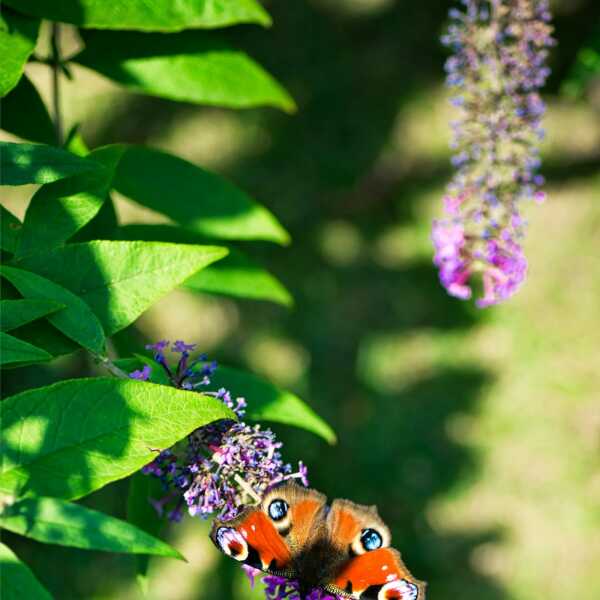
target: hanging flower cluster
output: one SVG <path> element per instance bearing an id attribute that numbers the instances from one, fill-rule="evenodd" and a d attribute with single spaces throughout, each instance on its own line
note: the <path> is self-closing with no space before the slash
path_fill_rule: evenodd
<path id="1" fill-rule="evenodd" d="M 554 45 L 548 0 L 461 0 L 465 8 L 450 10 L 451 25 L 442 40 L 453 51 L 446 63 L 447 85 L 457 90 L 452 102 L 460 111 L 460 117 L 452 123 L 455 174 L 449 185 L 444 202 L 446 217 L 433 223 L 432 238 L 435 249 L 434 262 L 439 269 L 440 280 L 450 295 L 465 299 L 472 297 L 471 276 L 478 272 L 482 275 L 484 295 L 476 302 L 480 308 L 495 304 L 511 296 L 526 278 L 527 264 L 521 245 L 526 223 L 521 215 L 521 202 L 526 201 L 544 202 L 545 193 L 540 189 L 545 179 L 540 175 L 539 142 L 545 136 L 540 122 L 546 109 L 539 92 L 550 72 L 546 65 L 549 48 Z"/>
<path id="2" fill-rule="evenodd" d="M 160 516 L 166 515 L 172 521 L 180 521 L 186 509 L 190 515 L 205 518 L 213 515 L 225 520 L 235 517 L 252 496 L 261 496 L 272 486 L 286 479 L 296 478 L 308 487 L 307 468 L 300 461 L 297 471 L 293 472 L 291 465 L 283 461 L 280 451 L 282 445 L 271 430 L 248 425 L 241 420 L 245 414 L 246 402 L 243 398 L 232 398 L 230 392 L 222 388 L 211 392 L 211 376 L 217 368 L 216 362 L 209 362 L 205 354 L 190 361 L 190 354 L 196 346 L 178 340 L 172 345 L 166 340 L 145 347 L 154 352 L 154 361 L 162 367 L 172 386 L 217 397 L 236 414 L 240 421 L 222 421 L 199 428 L 188 437 L 186 447 L 180 451 L 175 448 L 162 450 L 153 461 L 142 469 L 142 473 L 159 478 L 165 493 L 162 498 L 150 500 Z M 266 600 L 299 600 L 297 583 L 280 577 L 267 575 L 263 577 Z M 142 369 L 129 373 L 130 378 L 147 381 L 152 375 L 152 367 L 145 365 Z M 315 589 L 307 600 L 340 600 Z M 169 349 L 180 356 L 175 367 L 169 364 L 165 354 Z M 260 571 L 245 567 L 252 583 Z"/>
<path id="3" fill-rule="evenodd" d="M 308 486 L 306 467 L 300 462 L 297 473 L 292 472 L 291 465 L 283 462 L 280 451 L 282 445 L 270 429 L 262 429 L 260 425 L 249 426 L 245 423 L 225 420 L 199 428 L 188 437 L 185 450 L 178 452 L 173 449 L 163 450 L 152 463 L 143 468 L 143 472 L 161 479 L 165 493 L 164 497 L 153 502 L 161 516 L 168 508 L 167 515 L 171 520 L 178 521 L 182 518 L 184 509 L 191 515 L 205 518 L 214 514 L 223 519 L 233 519 L 252 494 L 260 496 L 271 486 L 285 479 L 297 478 Z M 198 391 L 218 398 L 241 419 L 245 413 L 246 401 L 242 398 L 233 399 L 228 391 L 222 388 L 214 391 L 210 391 L 210 377 L 217 368 L 216 362 L 209 362 L 204 354 L 190 362 L 190 353 L 196 346 L 179 341 L 171 345 L 171 351 L 181 356 L 173 369 L 164 355 L 169 346 L 169 341 L 162 341 L 146 347 L 154 352 L 154 359 L 164 370 L 172 385 L 179 388 Z M 149 379 L 152 369 L 146 365 L 143 370 L 133 372 L 130 377 L 138 379 Z"/>

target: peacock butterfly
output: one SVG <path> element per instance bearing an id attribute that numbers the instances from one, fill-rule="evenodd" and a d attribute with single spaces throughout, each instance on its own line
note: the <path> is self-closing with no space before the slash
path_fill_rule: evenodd
<path id="1" fill-rule="evenodd" d="M 240 562 L 268 573 L 299 581 L 301 599 L 305 598 L 312 589 L 319 588 L 328 593 L 355 600 L 424 600 L 426 585 L 412 576 L 405 566 L 398 551 L 389 547 L 391 539 L 390 531 L 380 518 L 375 507 L 361 506 L 347 500 L 336 499 L 329 506 L 323 494 L 288 481 L 269 490 L 258 505 L 246 508 L 234 519 L 227 521 L 215 520 L 210 538 L 222 552 Z"/>

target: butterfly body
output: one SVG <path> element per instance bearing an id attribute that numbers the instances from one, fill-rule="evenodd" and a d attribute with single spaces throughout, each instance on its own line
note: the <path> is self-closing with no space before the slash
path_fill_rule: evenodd
<path id="1" fill-rule="evenodd" d="M 318 588 L 328 593 L 355 600 L 425 600 L 425 584 L 413 578 L 404 565 L 398 552 L 390 547 L 390 532 L 377 513 L 376 508 L 358 505 L 346 500 L 335 500 L 328 506 L 325 496 L 316 491 L 288 482 L 274 488 L 267 493 L 259 505 L 246 508 L 235 520 L 214 522 L 211 538 L 221 551 L 242 563 L 269 573 L 297 581 L 301 598 L 305 598 L 311 590 Z"/>

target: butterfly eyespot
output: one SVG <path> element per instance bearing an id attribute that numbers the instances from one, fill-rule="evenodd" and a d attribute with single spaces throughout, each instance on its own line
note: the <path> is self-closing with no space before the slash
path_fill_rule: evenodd
<path id="1" fill-rule="evenodd" d="M 383 544 L 383 540 L 381 535 L 374 529 L 369 528 L 362 530 L 360 537 L 360 541 L 364 551 L 372 551 L 380 548 Z"/>
<path id="2" fill-rule="evenodd" d="M 241 562 L 247 559 L 249 554 L 248 545 L 245 539 L 239 532 L 232 528 L 226 527 L 220 527 L 216 533 L 216 541 L 221 550 L 227 555 Z"/>
<path id="3" fill-rule="evenodd" d="M 419 600 L 419 590 L 417 585 L 404 579 L 403 579 L 390 582 L 384 585 L 378 593 L 378 600 Z"/>
<path id="4" fill-rule="evenodd" d="M 268 513 L 270 517 L 273 521 L 282 521 L 288 515 L 289 507 L 285 500 L 277 499 L 272 501 L 269 505 L 268 509 Z"/>

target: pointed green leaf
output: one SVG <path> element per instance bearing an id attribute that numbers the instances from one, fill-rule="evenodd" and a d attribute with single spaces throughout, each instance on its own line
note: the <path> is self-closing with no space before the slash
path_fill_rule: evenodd
<path id="1" fill-rule="evenodd" d="M 0 366 L 23 364 L 48 361 L 52 359 L 51 355 L 43 350 L 32 345 L 4 332 L 0 332 Z"/>
<path id="2" fill-rule="evenodd" d="M 197 428 L 216 420 L 234 418 L 234 414 L 217 399 L 196 393 L 139 381 L 113 378 L 91 378 L 63 381 L 47 387 L 30 390 L 5 399 L 0 405 L 3 426 L 1 442 L 0 492 L 15 496 L 32 494 L 71 499 L 81 497 L 113 481 L 126 477 L 154 459 L 157 449 L 168 448 Z"/>
<path id="3" fill-rule="evenodd" d="M 47 591 L 39 582 L 28 566 L 24 563 L 4 544 L 0 543 L 0 567 L 2 600 L 52 600 L 52 596 Z"/>
<path id="4" fill-rule="evenodd" d="M 63 304 L 66 308 L 47 317 L 50 322 L 65 335 L 82 346 L 96 353 L 104 353 L 105 337 L 100 323 L 95 315 L 85 302 L 63 287 L 47 279 L 29 271 L 0 265 L 0 275 L 6 278 L 25 298 L 42 299 L 47 299 Z"/>
<path id="5" fill-rule="evenodd" d="M 336 443 L 336 435 L 332 428 L 303 401 L 298 397 L 290 392 L 281 389 L 271 383 L 252 374 L 219 364 L 217 370 L 211 376 L 211 389 L 226 388 L 234 395 L 244 397 L 248 403 L 246 417 L 251 420 L 258 421 L 269 421 L 282 423 L 305 429 L 321 437 L 331 444 Z M 117 363 L 119 367 L 129 373 L 148 365 L 152 368 L 149 380 L 157 384 L 168 385 L 169 382 L 162 367 L 151 358 L 137 353 L 134 358 L 120 359 Z M 198 365 L 193 369 L 201 369 L 203 365 Z"/>
<path id="6" fill-rule="evenodd" d="M 16 252 L 21 234 L 22 224 L 12 213 L 0 205 L 0 247 L 1 249 L 14 254 Z"/>
<path id="7" fill-rule="evenodd" d="M 271 274 L 239 250 L 230 247 L 228 256 L 189 278 L 184 284 L 188 288 L 203 292 L 227 295 L 235 297 L 276 302 L 288 306 L 293 305 L 293 299 L 285 287 Z M 119 239 L 155 241 L 168 241 L 180 243 L 203 243 L 203 238 L 192 232 L 168 225 L 134 225 L 121 226 L 118 230 Z"/>
<path id="8" fill-rule="evenodd" d="M 10 331 L 30 322 L 57 311 L 66 306 L 51 300 L 33 299 L 25 299 L 23 300 L 0 300 L 0 330 L 5 331 Z"/>
<path id="9" fill-rule="evenodd" d="M 139 147 L 129 147 L 123 156 L 116 171 L 113 186 L 122 194 L 141 204 L 166 215 L 186 229 L 213 238 L 247 240 L 267 240 L 284 244 L 289 242 L 289 235 L 270 212 L 252 199 L 247 194 L 224 179 L 180 158 L 155 150 Z M 160 177 L 148 177 L 147 173 L 161 173 Z"/>
<path id="10" fill-rule="evenodd" d="M 130 324 L 157 300 L 176 287 L 197 271 L 227 254 L 227 249 L 213 246 L 197 246 L 148 242 L 94 241 L 80 244 L 71 244 L 42 253 L 25 256 L 17 264 L 60 284 L 84 300 L 98 317 L 108 336 Z"/>
<path id="11" fill-rule="evenodd" d="M 336 436 L 331 427 L 297 396 L 276 386 L 265 380 L 243 371 L 220 365 L 211 377 L 211 383 L 215 389 L 223 387 L 231 391 L 232 395 L 244 397 L 248 404 L 246 415 L 248 419 L 259 421 L 265 420 L 282 423 L 305 429 L 321 437 L 331 444 L 336 443 Z"/>
<path id="12" fill-rule="evenodd" d="M 99 239 L 106 240 L 112 240 L 118 226 L 118 222 L 113 201 L 109 193 L 106 198 L 97 214 L 81 229 L 71 238 L 71 242 L 85 242 Z M 86 156 L 90 154 L 85 142 L 79 133 L 76 125 L 71 131 L 65 144 L 66 148 L 77 155 Z"/>
<path id="13" fill-rule="evenodd" d="M 127 29 L 153 31 L 177 31 L 189 28 L 211 28 L 222 27 L 239 23 L 255 23 L 265 26 L 271 25 L 271 18 L 257 0 L 153 0 L 149 2 L 145 0 L 75 0 L 4 0 L 5 4 L 13 7 L 24 13 L 56 21 L 60 21 L 90 28 L 105 29 Z"/>
<path id="14" fill-rule="evenodd" d="M 22 499 L 6 507 L 0 516 L 0 527 L 40 542 L 80 548 L 124 553 L 145 554 L 183 558 L 179 552 L 167 544 L 127 522 L 77 504 L 54 498 L 44 497 Z"/>
<path id="15" fill-rule="evenodd" d="M 203 292 L 226 295 L 235 297 L 276 302 L 285 306 L 292 306 L 293 298 L 285 287 L 271 274 L 239 251 L 230 249 L 230 255 L 213 266 L 195 274 L 186 280 L 184 285 L 190 289 Z"/>
<path id="16" fill-rule="evenodd" d="M 3 9 L 0 15 L 0 55 L 2 59 L 2 67 L 0 71 L 0 97 L 4 96 L 16 86 L 22 74 L 25 65 L 36 44 L 40 25 L 39 19 L 30 18 L 21 14 L 15 13 L 10 10 Z"/>
<path id="17" fill-rule="evenodd" d="M 41 184 L 49 183 L 66 177 L 101 168 L 99 164 L 91 159 L 80 157 L 62 149 L 42 144 L 35 144 L 0 142 L 0 185 L 19 185 L 36 183 Z"/>
<path id="18" fill-rule="evenodd" d="M 239 108 L 262 106 L 271 106 L 290 112 L 295 110 L 295 103 L 284 88 L 256 62 L 243 52 L 229 47 L 216 33 L 188 31 L 169 35 L 128 32 L 88 32 L 83 36 L 87 47 L 73 60 L 133 90 L 143 93 L 191 103 Z"/>
<path id="19" fill-rule="evenodd" d="M 2 119 L 0 127 L 10 133 L 26 140 L 50 145 L 55 143 L 56 137 L 54 126 L 44 103 L 37 90 L 28 77 L 24 74 L 17 85 L 2 101 Z"/>
<path id="20" fill-rule="evenodd" d="M 331 444 L 336 443 L 336 434 L 328 424 L 320 417 L 301 399 L 290 392 L 281 389 L 271 383 L 252 374 L 219 364 L 217 370 L 210 377 L 212 386 L 216 389 L 223 387 L 229 390 L 236 396 L 244 397 L 248 403 L 246 418 L 256 421 L 268 421 L 277 422 L 305 429 L 321 437 Z M 152 369 L 149 380 L 161 385 L 170 385 L 163 368 L 151 358 L 136 353 L 135 358 L 119 360 L 119 366 L 129 372 L 139 369 L 144 365 L 150 365 Z"/>
<path id="21" fill-rule="evenodd" d="M 42 186 L 34 195 L 27 209 L 23 225 L 17 256 L 22 256 L 37 251 L 47 250 L 64 242 L 85 225 L 99 212 L 106 198 L 111 185 L 115 169 L 124 151 L 124 146 L 112 145 L 99 148 L 89 154 L 90 159 L 99 165 L 98 169 Z"/>
<path id="22" fill-rule="evenodd" d="M 38 347 L 51 354 L 54 358 L 70 354 L 82 349 L 82 347 L 66 336 L 48 321 L 44 319 L 29 323 L 12 331 L 13 335 Z"/>
<path id="23" fill-rule="evenodd" d="M 91 241 L 100 239 L 103 240 L 115 240 L 118 223 L 113 201 L 111 195 L 108 194 L 100 209 L 93 219 L 91 220 L 69 240 L 75 243 Z"/>

